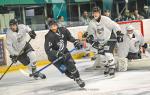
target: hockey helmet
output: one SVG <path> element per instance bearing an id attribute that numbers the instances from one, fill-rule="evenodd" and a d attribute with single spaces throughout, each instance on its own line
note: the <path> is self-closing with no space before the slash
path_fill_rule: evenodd
<path id="1" fill-rule="evenodd" d="M 18 23 L 17 19 L 12 19 L 9 21 L 9 25 L 11 25 L 18 24 Z"/>
<path id="2" fill-rule="evenodd" d="M 57 25 L 58 26 L 57 22 L 54 20 L 50 20 L 48 23 L 49 27 L 51 28 L 52 25 Z"/>
<path id="3" fill-rule="evenodd" d="M 55 24 L 56 25 L 58 25 L 56 21 L 54 20 L 50 20 L 48 23 L 50 27 Z"/>
<path id="4" fill-rule="evenodd" d="M 127 26 L 126 28 L 127 32 L 129 30 L 134 30 L 134 27 L 131 25 Z"/>
<path id="5" fill-rule="evenodd" d="M 94 6 L 92 12 L 101 12 L 101 9 L 100 8 L 96 6 L 95 8 Z"/>

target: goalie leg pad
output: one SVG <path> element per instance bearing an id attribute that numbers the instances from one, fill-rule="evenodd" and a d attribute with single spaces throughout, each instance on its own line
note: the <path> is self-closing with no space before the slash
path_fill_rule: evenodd
<path id="1" fill-rule="evenodd" d="M 116 58 L 117 62 L 116 66 L 117 70 L 118 71 L 122 72 L 127 71 L 128 65 L 128 59 L 126 58 Z"/>

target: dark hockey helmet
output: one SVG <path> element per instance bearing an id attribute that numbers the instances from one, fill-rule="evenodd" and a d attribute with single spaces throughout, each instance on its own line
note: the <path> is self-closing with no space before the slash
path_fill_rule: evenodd
<path id="1" fill-rule="evenodd" d="M 56 25 L 58 25 L 56 21 L 54 20 L 50 20 L 48 23 L 50 27 L 55 24 Z"/>
<path id="2" fill-rule="evenodd" d="M 12 19 L 9 21 L 9 25 L 11 25 L 18 24 L 18 23 L 17 19 Z"/>
<path id="3" fill-rule="evenodd" d="M 100 8 L 96 6 L 95 8 L 94 6 L 92 12 L 101 12 L 101 9 Z"/>

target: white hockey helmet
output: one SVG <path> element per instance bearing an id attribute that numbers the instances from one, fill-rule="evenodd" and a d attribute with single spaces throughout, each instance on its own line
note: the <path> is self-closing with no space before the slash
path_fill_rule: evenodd
<path id="1" fill-rule="evenodd" d="M 126 28 L 127 32 L 129 30 L 134 30 L 134 27 L 131 25 L 127 26 Z"/>

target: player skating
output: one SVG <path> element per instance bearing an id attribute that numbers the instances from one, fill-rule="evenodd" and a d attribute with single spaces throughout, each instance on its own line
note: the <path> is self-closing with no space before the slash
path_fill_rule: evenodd
<path id="1" fill-rule="evenodd" d="M 75 65 L 75 63 L 69 52 L 67 48 L 67 41 L 69 41 L 73 43 L 75 47 L 75 48 L 80 49 L 82 48 L 82 46 L 78 40 L 77 40 L 73 37 L 71 35 L 68 29 L 61 27 L 63 28 L 59 28 L 57 23 L 53 20 L 49 22 L 49 26 L 50 28 L 49 32 L 45 35 L 45 50 L 49 60 L 52 62 L 57 59 L 61 57 L 63 57 L 62 60 L 59 61 L 54 64 L 55 67 L 59 70 L 61 71 L 59 72 L 65 73 L 65 75 L 72 79 L 74 79 L 80 87 L 84 87 L 85 85 L 85 84 L 81 78 L 80 79 L 80 75 Z"/>
<path id="2" fill-rule="evenodd" d="M 27 36 L 27 32 L 31 38 L 34 39 L 35 39 L 36 35 L 34 31 L 26 25 L 22 24 L 18 24 L 18 21 L 15 19 L 11 19 L 9 23 L 10 28 L 8 30 L 6 36 L 7 48 L 10 54 L 10 57 L 13 63 L 16 63 L 17 61 L 17 60 L 23 64 L 23 65 L 28 67 L 28 68 L 31 73 L 31 74 L 35 72 L 36 72 L 36 61 L 37 63 L 36 55 L 33 48 L 32 47 L 29 43 L 28 44 L 26 40 Z M 40 73 L 37 73 L 33 76 L 36 80 L 39 77 L 43 79 L 47 78 L 46 77 L 44 74 Z M 20 53 L 21 51 L 21 55 Z"/>
<path id="3" fill-rule="evenodd" d="M 122 36 L 121 29 L 118 24 L 113 21 L 109 18 L 105 16 L 103 16 L 101 15 L 101 11 L 99 7 L 94 7 L 93 10 L 93 17 L 94 15 L 93 21 L 92 19 L 87 29 L 88 36 L 87 38 L 87 42 L 91 44 L 92 46 L 93 47 L 97 49 L 98 51 L 99 56 L 97 56 L 101 58 L 97 58 L 96 61 L 99 64 L 103 63 L 105 68 L 104 75 L 108 75 L 113 76 L 115 75 L 115 64 L 114 60 L 113 51 L 115 47 L 117 41 L 120 42 L 122 41 Z"/>

